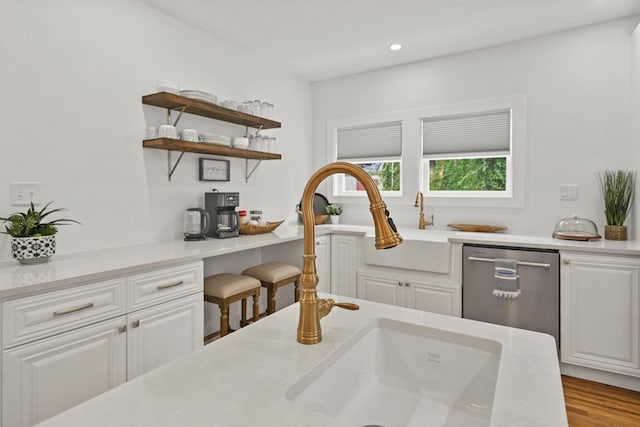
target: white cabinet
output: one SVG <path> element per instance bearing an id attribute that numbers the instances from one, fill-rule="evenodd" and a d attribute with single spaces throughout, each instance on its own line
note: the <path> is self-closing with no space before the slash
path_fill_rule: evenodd
<path id="1" fill-rule="evenodd" d="M 461 313 L 461 295 L 459 286 L 446 283 L 438 283 L 419 276 L 409 271 L 385 269 L 362 269 L 357 272 L 357 297 L 362 299 L 399 306 L 460 317 Z"/>
<path id="2" fill-rule="evenodd" d="M 320 236 L 315 238 L 316 267 L 319 278 L 317 290 L 320 292 L 331 293 L 339 295 L 354 297 L 356 296 L 356 277 L 358 253 L 358 237 L 345 235 Z"/>
<path id="3" fill-rule="evenodd" d="M 2 348 L 5 349 L 30 342 L 99 321 L 119 316 L 126 314 L 126 287 L 124 278 L 117 278 L 96 283 L 71 288 L 52 291 L 41 294 L 8 301 L 3 304 L 3 318 Z"/>
<path id="4" fill-rule="evenodd" d="M 378 274 L 370 272 L 366 273 L 359 270 L 357 280 L 357 298 L 382 303 L 398 306 L 405 306 L 404 297 L 405 297 L 404 282 L 401 278 L 395 277 L 382 277 Z"/>
<path id="5" fill-rule="evenodd" d="M 125 315 L 121 317 L 38 341 L 3 352 L 3 425 L 14 427 L 30 426 L 104 392 L 125 382 L 126 378 L 126 350 Z"/>
<path id="6" fill-rule="evenodd" d="M 561 354 L 562 362 L 628 375 L 640 376 L 640 294 L 639 289 L 640 259 L 571 253 L 561 253 Z"/>
<path id="7" fill-rule="evenodd" d="M 203 345 L 203 301 L 201 295 L 192 295 L 170 302 L 132 313 L 127 316 L 128 331 L 127 336 L 128 353 L 127 358 L 127 381 L 134 378 L 182 355 L 189 353 Z"/>
<path id="8" fill-rule="evenodd" d="M 93 397 L 203 345 L 203 270 L 202 261 L 158 269 L 127 277 L 122 277 L 10 300 L 3 303 L 2 408 L 3 426 L 19 427 L 32 425 Z"/>
<path id="9" fill-rule="evenodd" d="M 461 295 L 458 288 L 425 281 L 415 277 L 408 277 L 405 286 L 407 295 L 406 302 L 406 306 L 410 308 L 437 313 L 460 317 L 461 315 Z"/>
<path id="10" fill-rule="evenodd" d="M 357 256 L 358 246 L 358 237 L 352 236 L 335 234 L 331 236 L 331 292 L 338 295 L 352 297 L 356 297 Z"/>
<path id="11" fill-rule="evenodd" d="M 320 236 L 315 238 L 316 269 L 319 280 L 317 287 L 317 291 L 327 293 L 331 292 L 331 236 L 327 235 L 328 236 Z"/>

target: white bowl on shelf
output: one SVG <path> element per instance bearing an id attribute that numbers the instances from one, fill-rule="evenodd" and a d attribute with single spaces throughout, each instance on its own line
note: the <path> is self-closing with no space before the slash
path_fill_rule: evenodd
<path id="1" fill-rule="evenodd" d="M 249 146 L 249 142 L 247 137 L 233 137 L 232 142 L 232 146 L 235 148 L 243 149 L 247 149 Z"/>
<path id="2" fill-rule="evenodd" d="M 188 89 L 190 90 L 180 90 L 179 93 L 182 96 L 193 99 L 209 102 L 213 104 L 217 104 L 217 96 L 213 94 L 204 91 L 196 90 Z"/>
<path id="3" fill-rule="evenodd" d="M 174 94 L 178 95 L 179 91 L 179 85 L 178 83 L 174 81 L 164 80 L 160 80 L 156 82 L 156 87 L 159 93 L 160 92 L 166 92 Z"/>
<path id="4" fill-rule="evenodd" d="M 223 135 L 219 135 L 211 133 L 204 132 L 200 132 L 199 135 L 200 141 L 206 143 L 216 144 L 220 145 L 231 146 L 231 138 Z"/>

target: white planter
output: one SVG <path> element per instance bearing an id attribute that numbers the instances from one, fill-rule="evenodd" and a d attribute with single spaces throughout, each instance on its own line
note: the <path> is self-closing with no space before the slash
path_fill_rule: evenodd
<path id="1" fill-rule="evenodd" d="M 50 236 L 32 237 L 12 237 L 11 249 L 13 258 L 24 264 L 33 264 L 45 262 L 55 253 L 55 248 L 56 244 L 55 235 L 48 235 Z"/>
<path id="2" fill-rule="evenodd" d="M 340 220 L 340 215 L 330 215 L 331 224 L 339 224 Z"/>

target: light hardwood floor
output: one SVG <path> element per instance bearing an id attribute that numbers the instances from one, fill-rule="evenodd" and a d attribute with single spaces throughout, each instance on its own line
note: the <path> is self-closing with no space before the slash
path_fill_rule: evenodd
<path id="1" fill-rule="evenodd" d="M 563 376 L 562 380 L 568 419 L 570 427 L 640 427 L 640 392 L 632 391 L 572 377 Z"/>

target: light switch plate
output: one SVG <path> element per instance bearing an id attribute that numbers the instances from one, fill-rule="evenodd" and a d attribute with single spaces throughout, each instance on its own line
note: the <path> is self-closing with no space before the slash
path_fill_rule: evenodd
<path id="1" fill-rule="evenodd" d="M 40 204 L 41 186 L 40 182 L 10 182 L 11 192 L 11 206 L 28 206 L 32 202 L 36 205 Z"/>
<path id="2" fill-rule="evenodd" d="M 560 185 L 560 200 L 574 201 L 577 200 L 578 190 L 578 185 L 576 184 L 564 184 Z"/>

